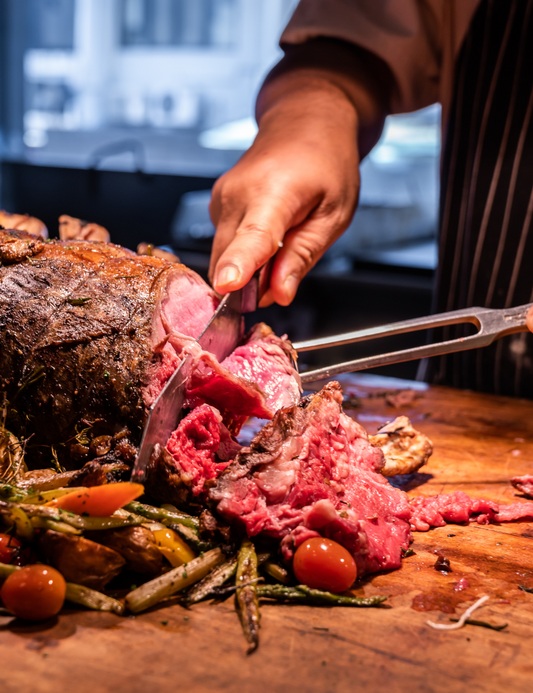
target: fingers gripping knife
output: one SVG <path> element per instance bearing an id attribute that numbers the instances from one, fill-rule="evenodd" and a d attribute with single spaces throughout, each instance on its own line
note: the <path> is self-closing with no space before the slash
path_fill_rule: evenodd
<path id="1" fill-rule="evenodd" d="M 188 354 L 168 381 L 151 408 L 144 430 L 138 455 L 132 473 L 131 480 L 142 483 L 146 477 L 146 470 L 156 444 L 165 445 L 181 418 L 187 383 L 193 367 L 193 356 Z M 246 286 L 239 290 L 225 295 L 205 328 L 196 341 L 201 349 L 213 353 L 221 363 L 236 347 L 240 341 L 242 314 L 256 310 L 259 292 L 259 279 L 255 276 Z"/>
<path id="2" fill-rule="evenodd" d="M 503 336 L 528 331 L 526 320 L 527 314 L 533 303 L 517 307 L 502 309 L 494 309 L 475 307 L 420 318 L 333 336 L 292 344 L 298 353 L 363 341 L 376 338 L 396 335 L 438 327 L 469 323 L 474 324 L 478 329 L 476 334 L 462 338 L 435 343 L 412 348 L 358 359 L 306 372 L 301 375 L 302 384 L 312 382 L 343 373 L 363 370 L 380 366 L 487 346 Z"/>

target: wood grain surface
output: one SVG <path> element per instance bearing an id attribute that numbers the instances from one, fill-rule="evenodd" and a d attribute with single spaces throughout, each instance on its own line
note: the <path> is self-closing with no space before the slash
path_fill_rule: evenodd
<path id="1" fill-rule="evenodd" d="M 357 587 L 356 594 L 391 594 L 386 606 L 376 609 L 359 609 L 263 605 L 260 650 L 248 657 L 232 602 L 200 604 L 189 610 L 174 602 L 133 618 L 83 611 L 65 611 L 54 621 L 35 626 L 4 617 L 0 618 L 0 692 L 5 693 L 121 692 L 146 693 L 232 691 L 262 693 L 361 691 L 375 692 L 530 691 L 533 684 L 533 595 L 520 590 L 517 585 L 533 586 L 533 522 L 518 522 L 505 525 L 449 526 L 415 534 L 414 555 L 405 559 L 401 570 L 371 578 Z M 386 403 L 385 392 L 403 386 L 399 382 L 352 376 L 343 382 L 355 405 L 358 396 L 362 405 L 348 411 L 370 431 L 403 412 L 434 441 L 434 456 L 421 472 L 399 481 L 412 494 L 429 495 L 461 489 L 470 494 L 508 504 L 520 499 L 509 483 L 509 477 L 533 471 L 533 402 L 489 396 L 440 388 L 421 390 L 413 403 L 398 410 Z M 485 593 L 491 600 L 475 616 L 495 624 L 509 624 L 500 632 L 470 625 L 453 632 L 436 631 L 427 625 L 427 619 L 448 622 L 453 610 L 458 615 L 474 600 Z M 433 568 L 438 554 L 450 559 L 452 572 L 443 575 Z M 471 587 L 462 591 L 453 591 L 458 579 L 466 577 Z"/>

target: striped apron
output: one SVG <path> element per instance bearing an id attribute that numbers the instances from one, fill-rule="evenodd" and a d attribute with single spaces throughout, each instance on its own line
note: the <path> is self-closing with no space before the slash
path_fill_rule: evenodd
<path id="1" fill-rule="evenodd" d="M 455 92 L 443 149 L 441 188 L 439 265 L 437 270 L 434 312 L 448 311 L 471 306 L 502 308 L 533 302 L 533 0 L 483 0 L 475 15 L 457 61 L 455 79 Z M 460 388 L 533 398 L 533 334 L 526 333 L 503 338 L 490 347 L 430 359 L 426 364 L 425 378 L 431 382 Z M 439 338 L 446 339 L 466 335 L 464 326 L 443 328 Z"/>

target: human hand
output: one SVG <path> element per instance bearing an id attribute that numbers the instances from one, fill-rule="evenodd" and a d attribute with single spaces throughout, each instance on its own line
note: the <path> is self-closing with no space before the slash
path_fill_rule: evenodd
<path id="1" fill-rule="evenodd" d="M 356 111 L 336 89 L 322 89 L 305 94 L 308 108 L 302 109 L 301 94 L 297 104 L 289 100 L 264 115 L 260 123 L 260 130 L 255 142 L 233 169 L 224 174 L 214 186 L 210 212 L 217 229 L 213 245 L 210 274 L 215 290 L 222 293 L 238 289 L 249 281 L 253 273 L 277 253 L 272 269 L 269 288 L 262 301 L 262 306 L 274 302 L 285 306 L 292 301 L 300 281 L 349 224 L 356 206 L 359 188 L 359 158 L 356 141 Z"/>
<path id="2" fill-rule="evenodd" d="M 252 146 L 235 166 L 218 180 L 213 189 L 210 213 L 216 228 L 209 275 L 215 289 L 222 294 L 245 286 L 255 271 L 275 255 L 269 287 L 260 305 L 268 305 L 274 301 L 285 306 L 292 301 L 300 281 L 349 224 L 357 204 L 359 189 L 359 146 L 365 155 L 379 139 L 387 111 L 391 80 L 388 68 L 369 53 L 347 43 L 325 39 L 315 39 L 286 49 L 286 55 L 270 74 L 260 92 L 257 105 L 259 132 Z"/>

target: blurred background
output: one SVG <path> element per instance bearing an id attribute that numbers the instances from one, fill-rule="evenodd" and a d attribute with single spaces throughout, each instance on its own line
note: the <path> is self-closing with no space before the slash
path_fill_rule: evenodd
<path id="1" fill-rule="evenodd" d="M 141 240 L 171 247 L 184 262 L 205 276 L 214 229 L 208 215 L 209 192 L 216 178 L 233 165 L 252 142 L 256 131 L 253 115 L 256 93 L 265 75 L 282 55 L 277 42 L 298 0 L 0 0 L 0 207 L 12 212 L 27 212 L 44 220 L 52 236 L 57 234 L 57 219 L 62 212 L 104 225 L 114 241 L 134 249 Z M 440 108 L 436 105 L 415 113 L 389 117 L 381 140 L 362 164 L 362 185 L 359 208 L 350 227 L 305 280 L 294 304 L 288 308 L 273 307 L 259 313 L 276 331 L 300 339 L 428 314 L 437 255 L 438 167 L 440 148 Z M 351 358 L 368 353 L 367 345 L 330 352 L 326 359 Z M 386 373 L 413 378 L 417 365 L 410 363 L 382 369 Z M 396 338 L 395 348 L 411 345 L 413 337 Z M 306 354 L 310 366 L 325 358 Z"/>

